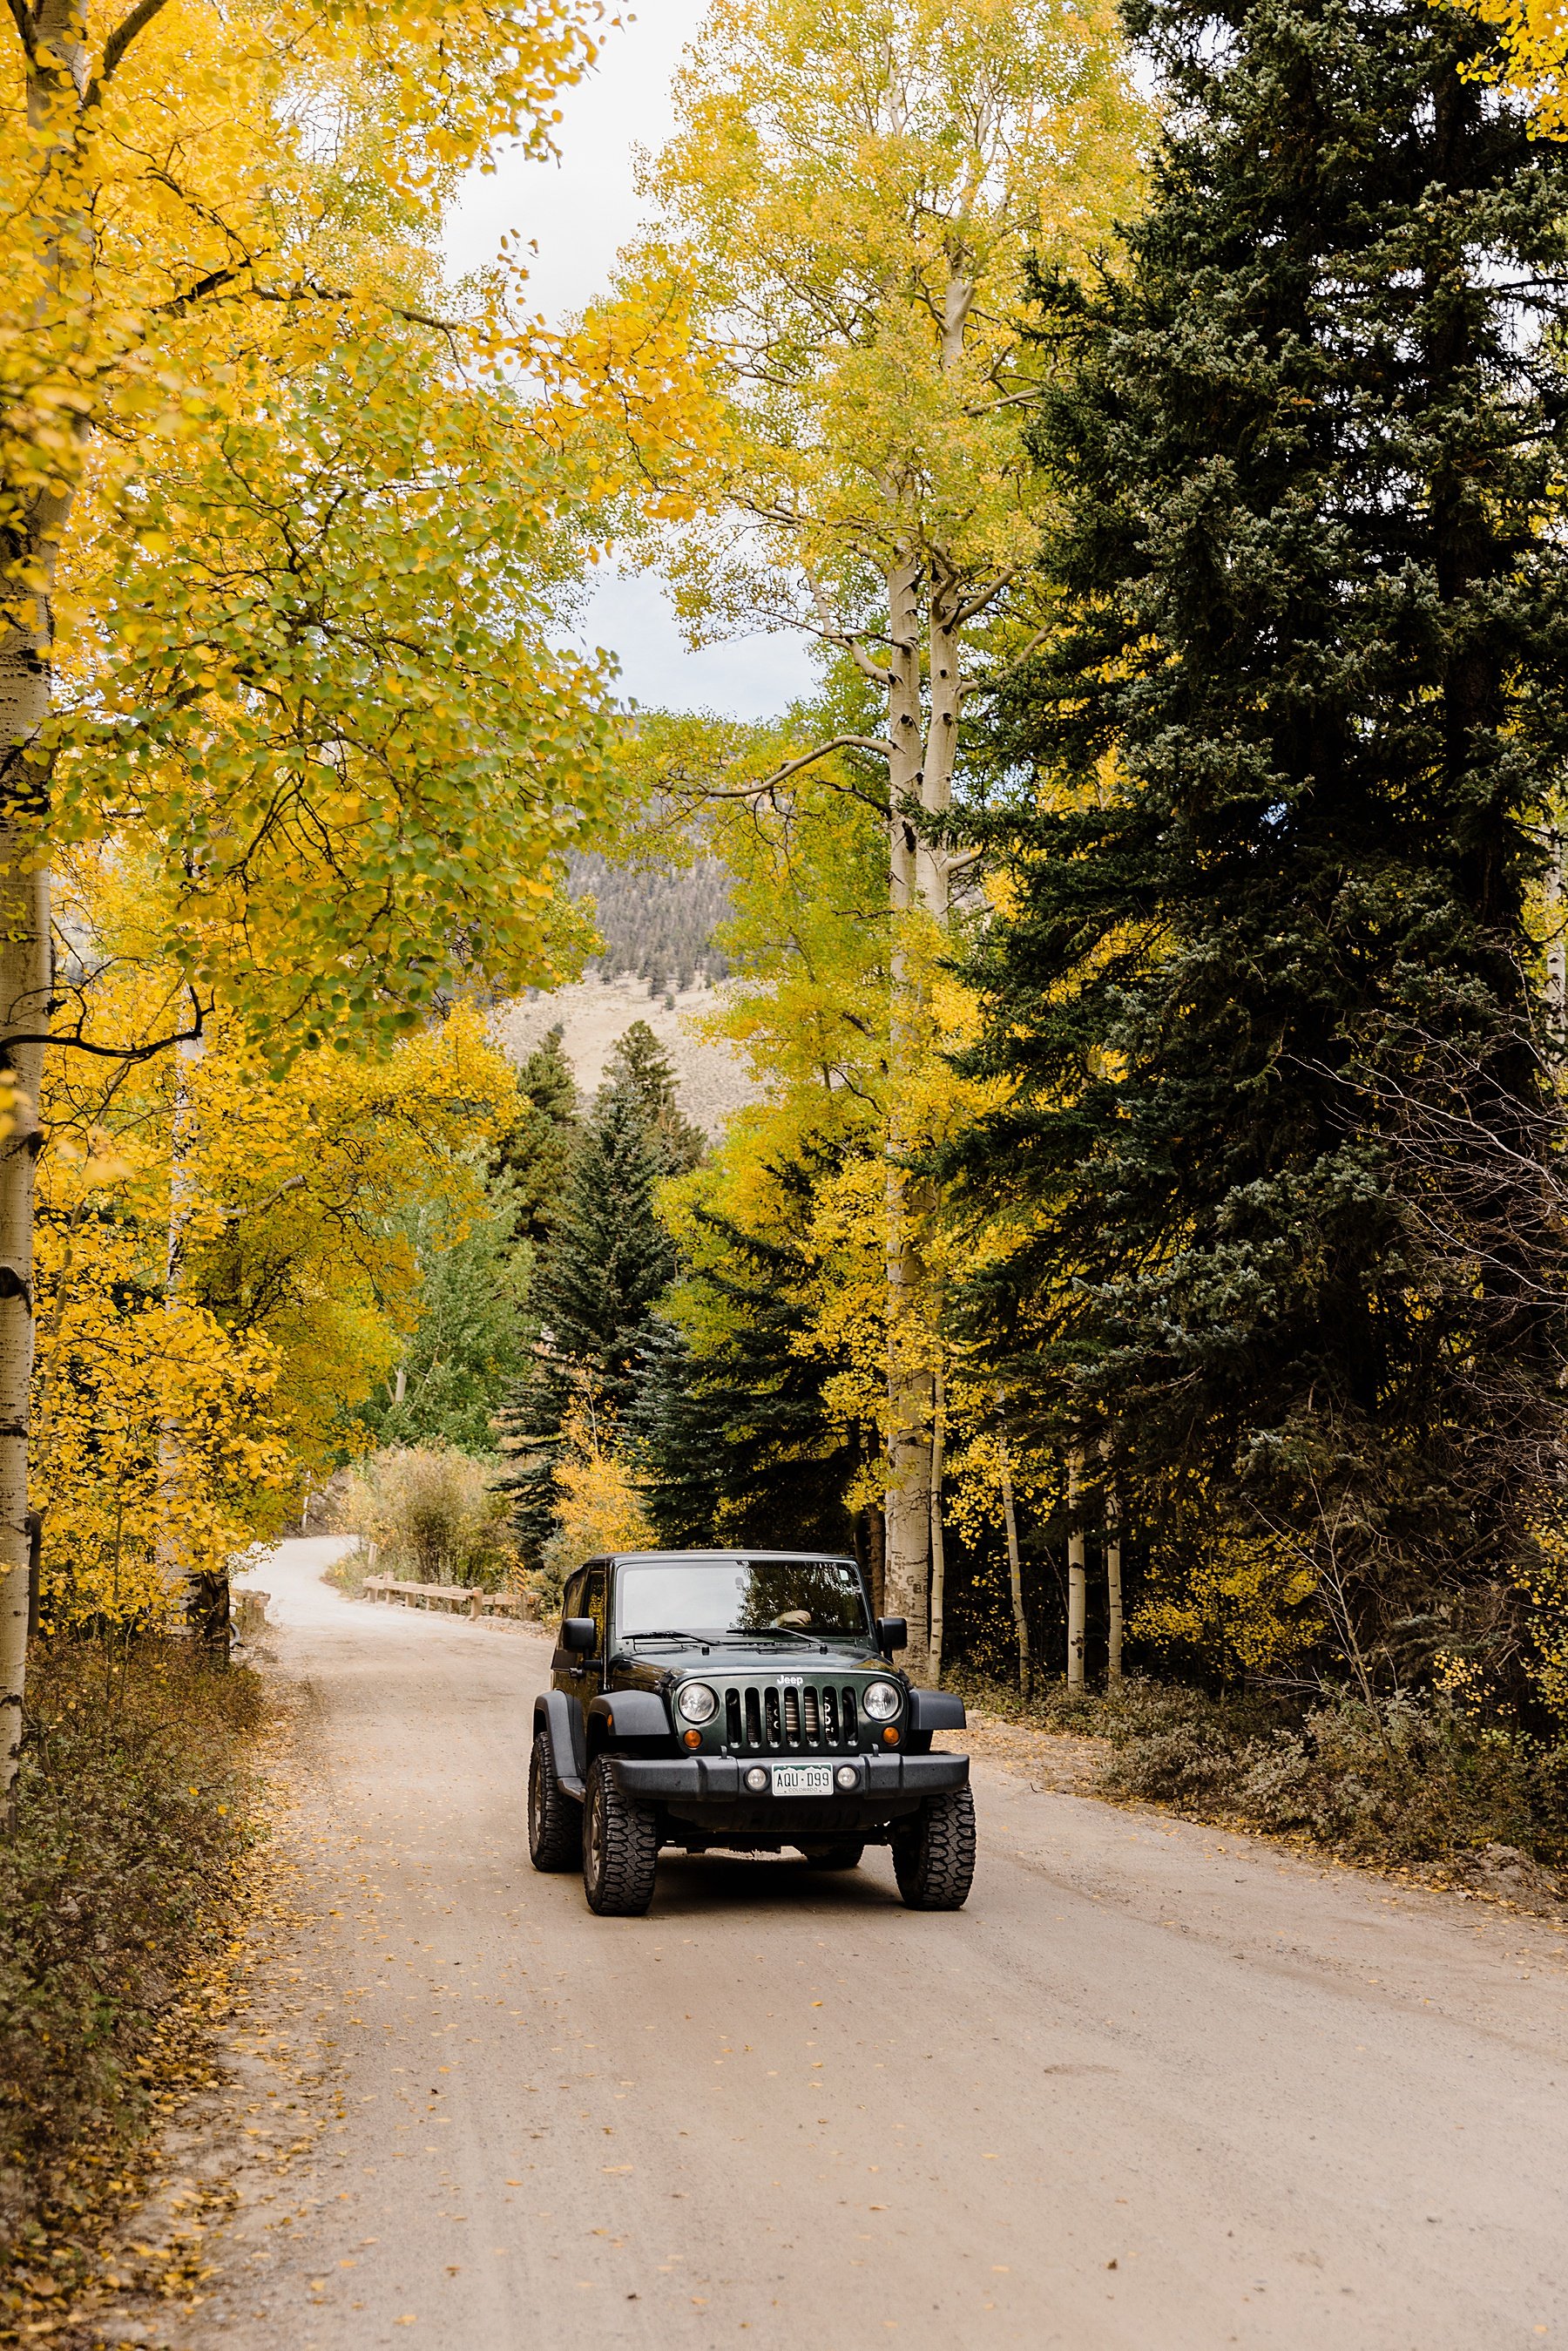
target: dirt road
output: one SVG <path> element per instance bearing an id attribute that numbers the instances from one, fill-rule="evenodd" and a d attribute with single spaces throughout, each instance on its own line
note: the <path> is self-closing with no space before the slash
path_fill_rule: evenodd
<path id="1" fill-rule="evenodd" d="M 255 2160 L 193 2351 L 353 2351 L 423 2343 L 448 2351 L 568 2351 L 568 2346 L 1029 2345 L 1085 2350 L 1482 2350 L 1568 2340 L 1568 1950 L 1537 1922 L 1297 1861 L 1265 1845 L 1035 1789 L 1020 1771 L 977 1770 L 982 1863 L 968 1910 L 946 1917 L 903 1911 L 884 1855 L 832 1880 L 786 1862 L 669 1861 L 646 1921 L 594 1920 L 575 1879 L 536 1877 L 526 1863 L 522 1800 L 532 1696 L 548 1669 L 539 1639 L 342 1601 L 317 1582 L 323 1546 L 293 1544 L 254 1579 L 274 1591 L 278 1668 L 304 1687 L 303 1796 L 296 1830 L 312 1915 L 254 2034 L 274 2074 L 247 2073 L 253 2147 L 288 2139 L 290 2081 L 325 2063 L 338 2106 L 292 2165 Z"/>

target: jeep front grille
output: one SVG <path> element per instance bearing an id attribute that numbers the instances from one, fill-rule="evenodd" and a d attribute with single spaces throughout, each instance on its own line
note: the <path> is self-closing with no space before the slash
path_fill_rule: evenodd
<path id="1" fill-rule="evenodd" d="M 853 1750 L 857 1745 L 858 1729 L 855 1693 L 852 1687 L 803 1682 L 799 1685 L 758 1684 L 729 1687 L 725 1695 L 726 1743 L 732 1751 Z"/>

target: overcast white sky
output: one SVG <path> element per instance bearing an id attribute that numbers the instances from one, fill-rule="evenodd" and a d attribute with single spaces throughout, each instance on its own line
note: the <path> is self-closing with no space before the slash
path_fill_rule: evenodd
<path id="1" fill-rule="evenodd" d="M 539 308 L 551 319 L 579 309 L 605 284 L 618 250 L 639 225 L 632 149 L 659 147 L 672 125 L 668 86 L 680 54 L 704 14 L 702 0 L 642 0 L 634 23 L 607 36 L 601 63 L 591 78 L 564 96 L 557 166 L 504 157 L 493 176 L 473 178 L 450 220 L 447 249 L 459 271 L 492 259 L 504 233 L 538 243 L 529 281 Z M 656 579 L 608 577 L 592 598 L 580 633 L 589 644 L 607 646 L 621 661 L 621 690 L 645 705 L 721 710 L 743 717 L 770 717 L 813 684 L 815 673 L 799 639 L 760 636 L 689 653 Z"/>

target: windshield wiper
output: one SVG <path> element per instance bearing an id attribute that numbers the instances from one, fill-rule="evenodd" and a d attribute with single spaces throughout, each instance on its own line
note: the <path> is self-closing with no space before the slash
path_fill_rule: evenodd
<path id="1" fill-rule="evenodd" d="M 867 1640 L 867 1635 L 836 1630 L 826 1635 L 805 1632 L 795 1627 L 772 1625 L 744 1631 L 734 1628 L 700 1632 L 691 1628 L 660 1628 L 623 1634 L 620 1638 L 628 1643 L 649 1640 L 679 1640 L 697 1643 L 706 1647 L 717 1645 L 747 1646 L 770 1637 L 786 1638 L 813 1646 L 826 1647 L 828 1639 L 851 1642 Z"/>
<path id="2" fill-rule="evenodd" d="M 625 1633 L 621 1637 L 627 1641 L 639 1641 L 649 1639 L 671 1639 L 694 1642 L 704 1646 L 734 1639 L 738 1636 L 723 1631 L 697 1631 L 691 1628 L 660 1628 L 652 1630 Z"/>
<path id="3" fill-rule="evenodd" d="M 797 1627 L 771 1625 L 760 1628 L 744 1637 L 751 1639 L 759 1639 L 768 1637 L 785 1637 L 804 1642 L 809 1646 L 824 1646 L 824 1637 L 821 1634 L 805 1632 Z"/>

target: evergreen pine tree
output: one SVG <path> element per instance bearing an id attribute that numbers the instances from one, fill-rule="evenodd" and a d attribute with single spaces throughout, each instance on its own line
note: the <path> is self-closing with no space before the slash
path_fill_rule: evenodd
<path id="1" fill-rule="evenodd" d="M 493 1450 L 493 1415 L 529 1362 L 532 1329 L 524 1305 L 532 1277 L 532 1252 L 515 1238 L 520 1214 L 514 1179 L 504 1171 L 488 1181 L 484 1204 L 454 1236 L 449 1215 L 425 1205 L 410 1220 L 409 1235 L 420 1270 L 420 1319 L 396 1375 L 360 1405 L 358 1416 L 382 1447 L 442 1444 L 479 1456 Z"/>
<path id="2" fill-rule="evenodd" d="M 1012 864 L 1013 897 L 975 960 L 990 1018 L 978 1063 L 1017 1089 L 968 1154 L 971 1197 L 1029 1232 L 976 1288 L 972 1305 L 1018 1413 L 1080 1447 L 1108 1442 L 1152 1541 L 1192 1499 L 1314 1571 L 1343 1646 L 1362 1662 L 1375 1639 L 1415 1660 L 1465 1620 L 1499 1625 L 1531 1522 L 1562 1489 L 1563 1259 L 1546 1181 L 1549 1096 L 1531 1032 L 1527 896 L 1567 744 L 1563 327 L 1568 153 L 1529 137 L 1523 106 L 1485 81 L 1495 37 L 1460 7 L 1390 0 L 1132 0 L 1128 23 L 1163 74 L 1169 105 L 1147 216 L 1130 232 L 1126 268 L 1089 293 L 1042 282 L 1039 333 L 1055 365 L 1035 448 L 1063 486 L 1061 631 L 1004 712 L 1002 753 L 1042 778 L 1037 812 L 982 827 Z"/>
<path id="3" fill-rule="evenodd" d="M 515 1520 L 525 1544 L 536 1550 L 554 1527 L 554 1468 L 566 1416 L 575 1403 L 607 1435 L 632 1397 L 656 1303 L 675 1273 L 675 1248 L 655 1215 L 654 1198 L 660 1174 L 642 1093 L 628 1079 L 607 1081 L 574 1147 L 566 1186 L 529 1301 L 539 1327 L 533 1364 L 497 1421 L 503 1446 L 518 1464 L 505 1482 L 518 1494 Z"/>
<path id="4" fill-rule="evenodd" d="M 686 1172 L 700 1164 L 707 1149 L 703 1131 L 687 1120 L 680 1109 L 673 1067 L 648 1023 L 638 1019 L 618 1040 L 606 1069 L 606 1085 L 628 1089 L 639 1105 L 651 1148 L 662 1176 Z"/>
<path id="5" fill-rule="evenodd" d="M 797 1301 L 810 1269 L 798 1247 L 743 1230 L 726 1218 L 702 1211 L 698 1221 L 722 1246 L 719 1255 L 687 1278 L 704 1301 L 703 1333 L 698 1345 L 670 1322 L 656 1324 L 628 1428 L 646 1476 L 645 1503 L 662 1541 L 672 1545 L 748 1544 L 772 1548 L 843 1548 L 855 1535 L 845 1495 L 862 1458 L 879 1449 L 876 1431 L 846 1430 L 826 1412 L 822 1388 L 835 1367 L 798 1347 L 809 1316 Z"/>
<path id="6" fill-rule="evenodd" d="M 544 1242 L 564 1190 L 579 1115 L 577 1088 L 563 1050 L 563 1027 L 557 1022 L 529 1055 L 519 1072 L 519 1089 L 524 1102 L 522 1115 L 499 1154 L 501 1165 L 509 1173 L 519 1206 L 519 1235 L 537 1246 Z"/>

